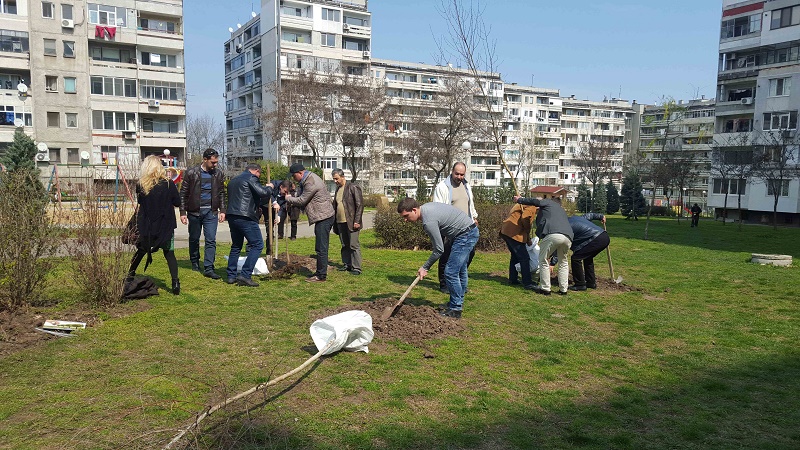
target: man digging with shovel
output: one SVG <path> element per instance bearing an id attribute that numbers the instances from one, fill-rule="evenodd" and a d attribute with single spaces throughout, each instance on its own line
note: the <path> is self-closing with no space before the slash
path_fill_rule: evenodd
<path id="1" fill-rule="evenodd" d="M 438 260 L 444 251 L 443 237 L 449 239 L 452 244 L 451 254 L 445 266 L 444 273 L 450 297 L 445 310 L 439 314 L 460 320 L 463 307 L 464 294 L 467 288 L 468 282 L 467 266 L 470 253 L 477 243 L 479 236 L 479 231 L 473 219 L 459 209 L 447 204 L 437 203 L 428 203 L 421 205 L 415 200 L 411 198 L 405 198 L 399 203 L 397 210 L 404 220 L 410 222 L 421 221 L 424 229 L 431 239 L 432 247 L 432 253 L 428 259 L 418 271 L 417 275 L 420 280 L 425 277 L 433 264 Z"/>

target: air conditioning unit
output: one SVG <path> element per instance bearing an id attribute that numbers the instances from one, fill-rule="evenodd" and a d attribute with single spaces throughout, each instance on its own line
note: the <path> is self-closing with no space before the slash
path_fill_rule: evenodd
<path id="1" fill-rule="evenodd" d="M 236 51 L 237 53 L 241 53 L 243 49 L 243 45 L 241 44 L 236 44 Z"/>
<path id="2" fill-rule="evenodd" d="M 135 139 L 136 137 L 136 131 L 134 130 L 122 130 L 123 138 L 128 139 Z"/>
<path id="3" fill-rule="evenodd" d="M 157 108 L 160 107 L 160 102 L 159 100 L 151 99 L 149 100 L 148 101 L 148 106 Z"/>
<path id="4" fill-rule="evenodd" d="M 751 97 L 746 97 L 741 99 L 741 104 L 746 105 L 751 105 L 753 102 L 753 98 Z"/>
<path id="5" fill-rule="evenodd" d="M 248 141 L 248 145 L 253 146 L 254 146 L 256 142 L 255 139 L 251 139 L 249 140 Z"/>
<path id="6" fill-rule="evenodd" d="M 36 154 L 35 159 L 38 162 L 49 162 L 50 160 L 49 153 L 47 152 L 40 152 Z"/>
<path id="7" fill-rule="evenodd" d="M 74 20 L 70 19 L 62 19 L 61 24 L 62 28 L 66 28 L 73 29 L 74 27 Z"/>
<path id="8" fill-rule="evenodd" d="M 363 58 L 368 59 L 366 58 L 370 58 L 370 51 L 366 50 L 362 52 L 362 54 Z"/>

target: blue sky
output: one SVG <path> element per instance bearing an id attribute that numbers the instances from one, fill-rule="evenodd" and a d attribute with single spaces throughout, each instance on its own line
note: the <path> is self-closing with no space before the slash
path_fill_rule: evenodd
<path id="1" fill-rule="evenodd" d="M 636 100 L 640 103 L 654 103 L 664 95 L 686 100 L 698 93 L 713 99 L 716 86 L 716 67 L 721 9 L 721 0 L 572 0 L 568 2 L 533 0 L 485 0 L 485 22 L 492 27 L 491 34 L 498 42 L 499 69 L 505 81 L 529 86 L 533 75 L 533 86 L 560 89 L 562 96 L 576 95 L 580 99 L 602 100 L 604 96 Z M 184 2 L 186 69 L 189 114 L 209 114 L 224 123 L 224 78 L 223 43 L 230 35 L 227 29 L 250 19 L 251 7 L 260 12 L 260 1 L 228 0 L 189 0 Z M 445 34 L 444 22 L 435 8 L 439 0 L 369 0 L 369 6 L 373 19 L 372 57 L 414 62 L 437 63 L 434 37 Z"/>

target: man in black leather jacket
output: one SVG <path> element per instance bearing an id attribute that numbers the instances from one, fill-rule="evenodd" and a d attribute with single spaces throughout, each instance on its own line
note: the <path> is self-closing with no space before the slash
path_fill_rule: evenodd
<path id="1" fill-rule="evenodd" d="M 228 205 L 226 216 L 229 225 L 232 243 L 231 249 L 228 260 L 227 275 L 227 282 L 231 284 L 235 283 L 242 286 L 255 287 L 259 284 L 252 280 L 252 272 L 264 246 L 263 240 L 258 222 L 260 215 L 259 207 L 263 204 L 271 201 L 274 186 L 270 183 L 263 187 L 259 182 L 261 168 L 256 164 L 248 164 L 244 172 L 228 182 Z M 248 245 L 247 257 L 241 271 L 237 277 L 237 265 L 244 239 L 247 239 Z"/>
<path id="2" fill-rule="evenodd" d="M 609 246 L 610 240 L 606 231 L 590 221 L 598 220 L 605 224 L 605 215 L 597 213 L 588 213 L 582 216 L 572 216 L 568 218 L 569 223 L 572 228 L 574 235 L 571 247 L 573 253 L 571 259 L 571 267 L 574 284 L 568 288 L 574 291 L 584 291 L 588 288 L 596 289 L 596 281 L 593 258 Z"/>

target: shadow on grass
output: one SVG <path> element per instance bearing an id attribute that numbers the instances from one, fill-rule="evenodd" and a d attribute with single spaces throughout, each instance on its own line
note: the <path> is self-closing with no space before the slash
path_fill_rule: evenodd
<path id="1" fill-rule="evenodd" d="M 800 353 L 777 355 L 770 361 L 752 361 L 733 369 L 710 370 L 685 377 L 671 378 L 669 385 L 660 382 L 620 384 L 604 398 L 588 398 L 573 390 L 542 387 L 537 394 L 537 405 L 529 405 L 484 393 L 484 400 L 449 406 L 453 414 L 444 422 L 417 422 L 410 416 L 398 427 L 392 414 L 403 414 L 403 407 L 393 412 L 376 407 L 373 424 L 350 423 L 334 432 L 327 430 L 313 431 L 313 424 L 299 424 L 281 416 L 292 412 L 279 409 L 254 410 L 287 393 L 311 372 L 288 388 L 267 398 L 261 403 L 229 418 L 224 425 L 205 430 L 200 440 L 186 448 L 200 449 L 279 448 L 306 449 L 323 448 L 450 449 L 610 448 L 623 449 L 658 448 L 752 448 L 791 449 L 800 448 L 800 400 L 796 397 L 797 381 L 800 377 Z M 455 395 L 469 396 L 477 393 L 463 392 Z"/>

